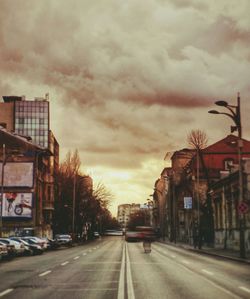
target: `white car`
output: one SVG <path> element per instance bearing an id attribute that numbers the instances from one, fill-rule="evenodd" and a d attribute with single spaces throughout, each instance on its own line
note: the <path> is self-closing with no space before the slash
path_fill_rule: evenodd
<path id="1" fill-rule="evenodd" d="M 0 238 L 0 240 L 1 242 L 6 244 L 13 245 L 15 249 L 15 253 L 16 255 L 20 255 L 24 254 L 25 248 L 23 244 L 16 241 L 12 240 L 8 238 Z"/>
<path id="2" fill-rule="evenodd" d="M 47 242 L 44 240 L 38 237 L 34 236 L 26 236 L 21 238 L 24 240 L 32 240 L 39 244 L 42 248 L 43 250 L 47 249 Z"/>

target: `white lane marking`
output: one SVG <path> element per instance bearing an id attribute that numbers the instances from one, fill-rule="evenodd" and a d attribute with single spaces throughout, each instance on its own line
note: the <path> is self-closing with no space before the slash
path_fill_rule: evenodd
<path id="1" fill-rule="evenodd" d="M 202 269 L 202 273 L 203 272 L 207 274 L 212 276 L 213 275 L 215 274 L 205 269 Z"/>
<path id="2" fill-rule="evenodd" d="M 205 276 L 200 276 L 201 278 L 209 283 L 218 289 L 228 294 L 231 297 L 240 299 L 242 298 L 238 296 L 234 293 L 228 290 L 223 288 L 224 287 L 221 287 L 215 283 Z M 193 274 L 197 274 L 196 272 L 190 269 L 186 266 L 182 264 L 176 264 L 179 266 L 184 269 L 188 272 L 192 274 L 193 276 Z M 163 254 L 159 252 L 154 252 L 157 254 L 161 256 L 161 257 L 165 257 L 164 254 Z"/>
<path id="3" fill-rule="evenodd" d="M 82 255 L 84 256 L 88 254 L 84 252 Z"/>
<path id="4" fill-rule="evenodd" d="M 0 293 L 0 297 L 2 297 L 7 294 L 13 291 L 15 289 L 6 289 L 6 290 Z"/>
<path id="5" fill-rule="evenodd" d="M 74 257 L 74 261 L 75 260 L 79 259 L 79 256 L 75 256 L 77 257 Z"/>
<path id="6" fill-rule="evenodd" d="M 182 260 L 183 263 L 188 265 L 189 263 L 190 265 L 190 262 L 186 260 Z"/>
<path id="7" fill-rule="evenodd" d="M 96 247 L 92 248 L 95 250 L 96 250 Z"/>
<path id="8" fill-rule="evenodd" d="M 176 256 L 175 255 L 171 255 L 172 258 L 176 258 Z"/>
<path id="9" fill-rule="evenodd" d="M 52 272 L 50 271 L 52 270 L 49 270 L 44 272 L 38 275 L 41 277 L 44 276 Z"/>
<path id="10" fill-rule="evenodd" d="M 125 293 L 125 289 L 124 291 L 125 283 L 124 285 L 125 279 L 125 243 L 123 244 L 122 259 L 120 273 L 118 289 L 118 294 L 117 299 L 124 299 Z"/>
<path id="11" fill-rule="evenodd" d="M 250 293 L 250 289 L 247 288 L 243 286 L 239 286 L 239 290 L 240 289 L 246 292 Z"/>
<path id="12" fill-rule="evenodd" d="M 67 261 L 63 263 L 62 262 L 61 266 L 64 266 L 68 264 L 70 262 Z"/>
<path id="13" fill-rule="evenodd" d="M 127 272 L 126 270 L 127 278 L 127 289 L 128 299 L 135 299 L 133 284 L 132 280 L 131 269 L 131 265 L 128 252 L 127 243 L 125 243 L 126 255 L 126 264 L 127 268 L 126 266 Z"/>

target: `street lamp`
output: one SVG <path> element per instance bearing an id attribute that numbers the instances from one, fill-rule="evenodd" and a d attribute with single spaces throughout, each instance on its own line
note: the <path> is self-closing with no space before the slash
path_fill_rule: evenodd
<path id="1" fill-rule="evenodd" d="M 0 237 L 2 237 L 2 233 L 3 223 L 2 218 L 3 202 L 4 186 L 4 167 L 6 163 L 6 159 L 5 144 L 3 144 L 2 149 L 2 161 L 1 178 L 1 196 L 0 213 Z"/>
<path id="2" fill-rule="evenodd" d="M 238 131 L 238 150 L 239 172 L 239 203 L 243 203 L 243 175 L 241 159 L 243 143 L 242 138 L 241 113 L 240 115 L 240 95 L 238 92 L 237 97 L 237 106 L 228 104 L 226 101 L 216 101 L 215 103 L 216 105 L 224 107 L 228 109 L 230 113 L 222 112 L 220 112 L 216 110 L 212 110 L 208 111 L 208 113 L 215 114 L 222 114 L 227 116 L 231 118 L 234 122 L 235 126 L 231 126 L 231 133 L 235 132 L 233 131 Z M 246 258 L 245 244 L 244 225 L 244 215 L 240 213 L 240 257 L 242 258 Z"/>

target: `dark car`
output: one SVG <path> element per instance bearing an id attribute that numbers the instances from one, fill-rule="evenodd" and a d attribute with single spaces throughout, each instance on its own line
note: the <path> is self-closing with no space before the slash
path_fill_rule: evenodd
<path id="1" fill-rule="evenodd" d="M 60 246 L 58 242 L 54 239 L 46 238 L 41 238 L 47 242 L 47 249 L 52 250 L 56 249 Z"/>

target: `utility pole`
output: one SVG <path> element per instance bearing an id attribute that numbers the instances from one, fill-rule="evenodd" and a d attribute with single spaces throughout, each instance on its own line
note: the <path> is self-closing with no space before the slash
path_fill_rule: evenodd
<path id="1" fill-rule="evenodd" d="M 74 241 L 75 239 L 75 209 L 76 193 L 76 174 L 74 171 L 73 184 L 73 197 L 72 212 L 72 235 Z"/>
<path id="2" fill-rule="evenodd" d="M 3 225 L 2 217 L 3 205 L 4 186 L 4 168 L 6 161 L 5 162 L 6 158 L 6 153 L 5 144 L 3 144 L 2 147 L 2 161 L 1 178 L 1 196 L 0 213 L 0 237 L 2 237 Z"/>

